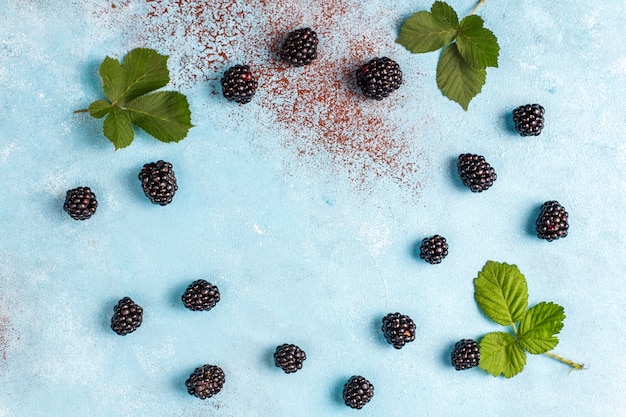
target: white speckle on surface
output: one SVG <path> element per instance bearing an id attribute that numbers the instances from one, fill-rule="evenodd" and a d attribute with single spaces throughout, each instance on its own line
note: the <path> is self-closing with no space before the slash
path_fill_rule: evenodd
<path id="1" fill-rule="evenodd" d="M 616 60 L 609 64 L 609 71 L 614 74 L 620 76 L 626 76 L 626 56 L 621 56 Z"/>
<path id="2" fill-rule="evenodd" d="M 255 232 L 260 235 L 266 235 L 267 233 L 267 231 L 263 229 L 257 224 L 256 223 L 252 225 L 254 226 L 253 227 Z"/>

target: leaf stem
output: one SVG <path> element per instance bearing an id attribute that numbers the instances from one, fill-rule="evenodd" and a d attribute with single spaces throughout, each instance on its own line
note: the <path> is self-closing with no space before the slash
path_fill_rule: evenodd
<path id="1" fill-rule="evenodd" d="M 480 0 L 472 10 L 469 14 L 470 15 L 474 15 L 477 10 L 485 1 L 486 0 Z"/>
<path id="2" fill-rule="evenodd" d="M 74 111 L 75 115 L 77 113 L 85 113 L 90 111 L 87 109 L 81 109 L 80 110 L 76 110 Z"/>
<path id="3" fill-rule="evenodd" d="M 545 352 L 544 354 L 557 360 L 563 363 L 568 365 L 574 369 L 572 370 L 582 370 L 586 369 L 584 364 L 579 364 L 568 359 L 566 359 L 557 354 L 550 352 Z"/>

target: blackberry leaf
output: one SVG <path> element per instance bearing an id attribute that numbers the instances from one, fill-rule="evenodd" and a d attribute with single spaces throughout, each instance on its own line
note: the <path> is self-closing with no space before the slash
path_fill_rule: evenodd
<path id="1" fill-rule="evenodd" d="M 185 138 L 189 129 L 192 127 L 191 123 L 190 114 L 188 110 L 189 106 L 187 99 L 183 94 L 177 92 L 165 91 L 139 97 L 128 104 L 127 107 L 130 113 L 131 119 L 134 123 L 145 131 L 159 140 L 165 142 L 177 142 Z"/>
<path id="2" fill-rule="evenodd" d="M 522 371 L 526 363 L 526 353 L 519 344 L 514 336 L 506 332 L 493 332 L 485 335 L 480 342 L 480 361 L 478 366 L 482 369 L 496 377 L 502 375 L 509 379 Z"/>
<path id="3" fill-rule="evenodd" d="M 459 51 L 464 60 L 473 68 L 478 69 L 489 67 L 498 67 L 499 46 L 495 35 L 489 30 L 483 27 L 483 19 L 475 15 L 471 15 L 465 17 L 461 22 L 459 31 L 456 40 Z"/>
<path id="4" fill-rule="evenodd" d="M 437 66 L 437 75 L 436 73 L 437 84 L 444 95 L 462 106 L 466 111 L 472 98 L 479 94 L 486 80 L 486 70 L 473 68 L 465 61 L 459 51 L 456 43 L 453 43 L 444 49 Z"/>
<path id="5" fill-rule="evenodd" d="M 89 112 L 92 117 L 99 118 L 107 116 L 103 124 L 103 133 L 114 145 L 116 149 L 127 147 L 134 139 L 133 123 L 162 142 L 177 142 L 185 138 L 192 125 L 189 105 L 185 96 L 177 92 L 159 92 L 145 95 L 167 85 L 170 79 L 167 64 L 168 56 L 159 54 L 156 50 L 145 48 L 138 48 L 129 52 L 125 57 L 123 63 L 113 58 L 106 56 L 99 69 L 104 94 L 108 100 L 96 100 L 85 110 L 80 110 L 76 112 Z"/>
<path id="6" fill-rule="evenodd" d="M 95 118 L 101 118 L 108 114 L 114 107 L 108 101 L 104 100 L 97 100 L 89 105 L 88 110 L 91 116 Z"/>
<path id="7" fill-rule="evenodd" d="M 563 327 L 563 320 L 565 319 L 564 308 L 554 303 L 548 302 L 542 302 L 528 310 L 525 315 L 520 324 L 517 334 L 519 342 L 523 348 L 532 354 L 542 354 L 556 347 L 559 341 L 555 335 L 559 333 Z"/>
<path id="8" fill-rule="evenodd" d="M 459 21 L 458 16 L 456 12 L 451 6 L 446 3 L 442 1 L 435 1 L 431 7 L 431 12 L 434 17 L 442 24 L 447 27 L 457 30 L 459 29 Z"/>
<path id="9" fill-rule="evenodd" d="M 125 76 L 126 85 L 121 95 L 117 100 L 121 103 L 126 103 L 138 97 L 166 86 L 169 82 L 169 71 L 167 67 L 168 56 L 158 54 L 155 50 L 144 48 L 137 48 L 128 53 L 124 59 L 122 66 Z"/>
<path id="10" fill-rule="evenodd" d="M 134 132 L 132 127 L 130 115 L 125 111 L 117 107 L 112 107 L 107 116 L 103 124 L 103 133 L 114 145 L 116 150 L 122 148 L 127 147 L 134 140 Z"/>
<path id="11" fill-rule="evenodd" d="M 458 18 L 455 26 L 448 20 L 453 20 L 451 13 L 442 11 L 437 15 L 426 11 L 422 11 L 414 14 L 408 19 L 402 27 L 400 34 L 396 42 L 400 44 L 413 53 L 422 53 L 435 51 L 450 43 L 456 35 L 458 24 Z M 452 13 L 456 16 L 456 13 L 452 9 Z M 443 10 L 443 5 L 438 7 Z"/>
<path id="12" fill-rule="evenodd" d="M 488 261 L 478 275 L 474 280 L 475 292 L 475 298 L 482 311 L 494 321 L 499 324 L 505 326 L 511 325 L 522 320 L 526 312 L 528 304 L 528 291 L 526 279 L 516 266 L 492 261 Z"/>

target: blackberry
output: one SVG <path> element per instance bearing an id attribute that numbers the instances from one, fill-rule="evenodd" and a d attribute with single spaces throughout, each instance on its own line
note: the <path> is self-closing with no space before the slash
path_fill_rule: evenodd
<path id="1" fill-rule="evenodd" d="M 317 56 L 317 46 L 319 41 L 316 32 L 307 27 L 307 28 L 296 30 L 289 33 L 283 45 L 281 52 L 281 58 L 292 65 L 298 67 L 310 64 Z"/>
<path id="2" fill-rule="evenodd" d="M 544 116 L 545 110 L 540 104 L 527 104 L 517 107 L 513 112 L 513 118 L 515 130 L 522 136 L 538 136 L 541 132 L 544 126 Z"/>
<path id="3" fill-rule="evenodd" d="M 423 239 L 420 248 L 420 257 L 431 264 L 437 264 L 441 263 L 444 258 L 448 255 L 448 245 L 445 238 L 439 235 L 435 235 L 431 237 Z"/>
<path id="4" fill-rule="evenodd" d="M 462 370 L 469 369 L 478 365 L 480 360 L 480 351 L 477 342 L 471 339 L 462 339 L 456 343 L 451 355 L 451 362 L 456 370 Z"/>
<path id="5" fill-rule="evenodd" d="M 564 207 L 556 201 L 547 201 L 541 206 L 541 210 L 536 223 L 536 231 L 539 238 L 550 241 L 566 237 L 568 233 L 569 224 L 568 223 L 568 214 Z"/>
<path id="6" fill-rule="evenodd" d="M 391 313 L 385 316 L 382 320 L 382 330 L 387 341 L 397 349 L 401 349 L 405 344 L 415 340 L 415 334 L 416 326 L 413 320 L 408 316 L 397 313 Z"/>
<path id="7" fill-rule="evenodd" d="M 199 279 L 190 284 L 182 296 L 182 300 L 186 308 L 196 311 L 207 311 L 213 308 L 220 300 L 220 293 L 218 287 L 213 285 L 205 280 Z"/>
<path id="8" fill-rule="evenodd" d="M 471 192 L 481 192 L 491 187 L 497 178 L 495 171 L 485 159 L 484 156 L 466 153 L 459 155 L 457 165 L 460 176 L 464 185 L 470 188 Z"/>
<path id="9" fill-rule="evenodd" d="M 343 398 L 346 405 L 352 408 L 360 409 L 370 401 L 374 394 L 374 387 L 368 380 L 361 376 L 352 376 L 344 386 L 343 389 Z"/>
<path id="10" fill-rule="evenodd" d="M 220 392 L 225 382 L 225 375 L 222 369 L 218 366 L 205 364 L 201 367 L 196 368 L 186 381 L 186 386 L 189 394 L 202 399 L 210 398 Z"/>
<path id="11" fill-rule="evenodd" d="M 144 165 L 138 176 L 142 184 L 143 190 L 146 196 L 150 199 L 152 203 L 164 206 L 172 202 L 175 193 L 178 189 L 176 177 L 171 163 L 160 160 L 154 163 L 148 163 Z"/>
<path id="12" fill-rule="evenodd" d="M 67 191 L 63 209 L 75 220 L 85 220 L 90 218 L 96 211 L 98 205 L 95 194 L 91 190 L 89 187 L 79 187 L 68 191 Z"/>
<path id="13" fill-rule="evenodd" d="M 258 83 L 247 65 L 235 65 L 227 70 L 221 80 L 221 83 L 224 97 L 229 100 L 234 101 L 241 104 L 245 104 L 251 101 L 256 92 Z"/>
<path id="14" fill-rule="evenodd" d="M 301 369 L 306 356 L 305 352 L 297 346 L 292 344 L 282 344 L 276 348 L 274 355 L 275 365 L 280 368 L 286 373 L 293 373 Z"/>
<path id="15" fill-rule="evenodd" d="M 111 321 L 111 328 L 116 333 L 123 336 L 133 332 L 142 324 L 143 308 L 138 305 L 129 297 L 123 297 L 114 308 L 114 314 Z"/>
<path id="16" fill-rule="evenodd" d="M 394 61 L 386 57 L 374 58 L 362 66 L 357 71 L 357 84 L 360 88 L 366 97 L 381 100 L 393 91 L 399 88 L 402 83 L 402 72 L 398 64 Z"/>

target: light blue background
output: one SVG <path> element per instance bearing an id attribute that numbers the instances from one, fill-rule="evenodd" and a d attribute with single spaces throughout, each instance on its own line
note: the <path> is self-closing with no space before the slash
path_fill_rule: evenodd
<path id="1" fill-rule="evenodd" d="M 185 68 L 183 56 L 193 56 L 199 45 L 181 36 L 159 38 L 136 18 L 149 12 L 144 1 L 105 1 L 17 0 L 0 4 L 0 170 L 0 417 L 147 416 L 325 416 L 357 413 L 341 403 L 341 386 L 353 374 L 365 375 L 377 387 L 374 399 L 358 414 L 374 416 L 606 416 L 623 415 L 626 402 L 623 358 L 625 342 L 624 239 L 626 95 L 625 0 L 486 2 L 478 12 L 500 40 L 499 69 L 489 69 L 486 86 L 466 112 L 440 95 L 435 83 L 436 54 L 412 55 L 394 42 L 399 26 L 413 12 L 431 7 L 427 1 L 341 1 L 343 13 L 327 21 L 314 14 L 333 2 L 277 2 L 278 19 L 290 14 L 305 16 L 300 25 L 314 24 L 323 34 L 319 49 L 335 56 L 346 54 L 345 40 L 324 29 L 341 25 L 353 36 L 381 40 L 380 53 L 397 59 L 405 74 L 405 84 L 385 103 L 356 100 L 356 105 L 385 119 L 397 136 L 412 134 L 404 157 L 420 167 L 409 178 L 411 189 L 388 174 L 354 185 L 351 168 L 320 153 L 301 156 L 287 142 L 299 139 L 293 128 L 276 122 L 263 87 L 253 102 L 243 107 L 223 101 L 216 86 L 219 74 Z M 500 329 L 477 310 L 471 281 L 489 259 L 517 264 L 528 280 L 531 304 L 550 300 L 564 306 L 567 317 L 555 352 L 589 366 L 579 373 L 544 355 L 529 357 L 525 370 L 513 379 L 494 378 L 478 369 L 457 373 L 447 362 L 454 341 Z M 172 83 L 189 97 L 195 126 L 181 144 L 161 144 L 139 131 L 131 147 L 116 152 L 101 133 L 101 121 L 73 112 L 102 97 L 97 68 L 106 55 L 118 58 L 139 45 L 171 55 Z M 172 161 L 180 188 L 171 206 L 154 206 L 143 196 L 137 176 L 142 164 L 159 159 Z M 463 152 L 482 153 L 495 168 L 499 178 L 489 191 L 475 195 L 460 184 L 453 162 Z M 556 198 L 570 212 L 570 236 L 550 244 L 534 237 L 533 223 L 541 203 Z M 223 367 L 228 381 L 220 394 L 204 402 L 187 394 L 183 383 L 192 370 L 206 362 Z M 384 341 L 378 327 L 383 314 L 397 311 L 410 315 L 417 323 L 417 340 L 398 352 Z M 546 129 L 538 138 L 522 138 L 512 132 L 509 116 L 514 106 L 538 101 L 546 108 Z M 179 297 L 191 281 L 202 277 L 220 286 L 222 301 L 209 313 L 192 313 L 183 307 Z M 132 335 L 120 338 L 108 328 L 114 303 L 128 294 L 145 308 L 144 324 Z M 61 209 L 66 190 L 83 185 L 92 187 L 100 203 L 94 218 L 76 223 Z M 274 346 L 287 342 L 301 345 L 309 355 L 301 372 L 287 376 L 271 364 Z M 450 255 L 434 267 L 416 258 L 413 246 L 424 237 L 438 233 L 449 239 Z M 267 28 L 260 27 L 220 49 L 228 59 L 214 66 L 218 71 L 243 59 L 241 42 L 261 36 Z M 248 14 L 250 27 L 269 5 L 246 6 L 243 2 L 203 2 L 220 11 L 229 3 Z M 472 9 L 472 1 L 449 1 L 462 17 Z M 238 16 L 226 11 L 225 20 L 236 29 Z M 263 66 L 263 50 L 253 63 Z"/>

